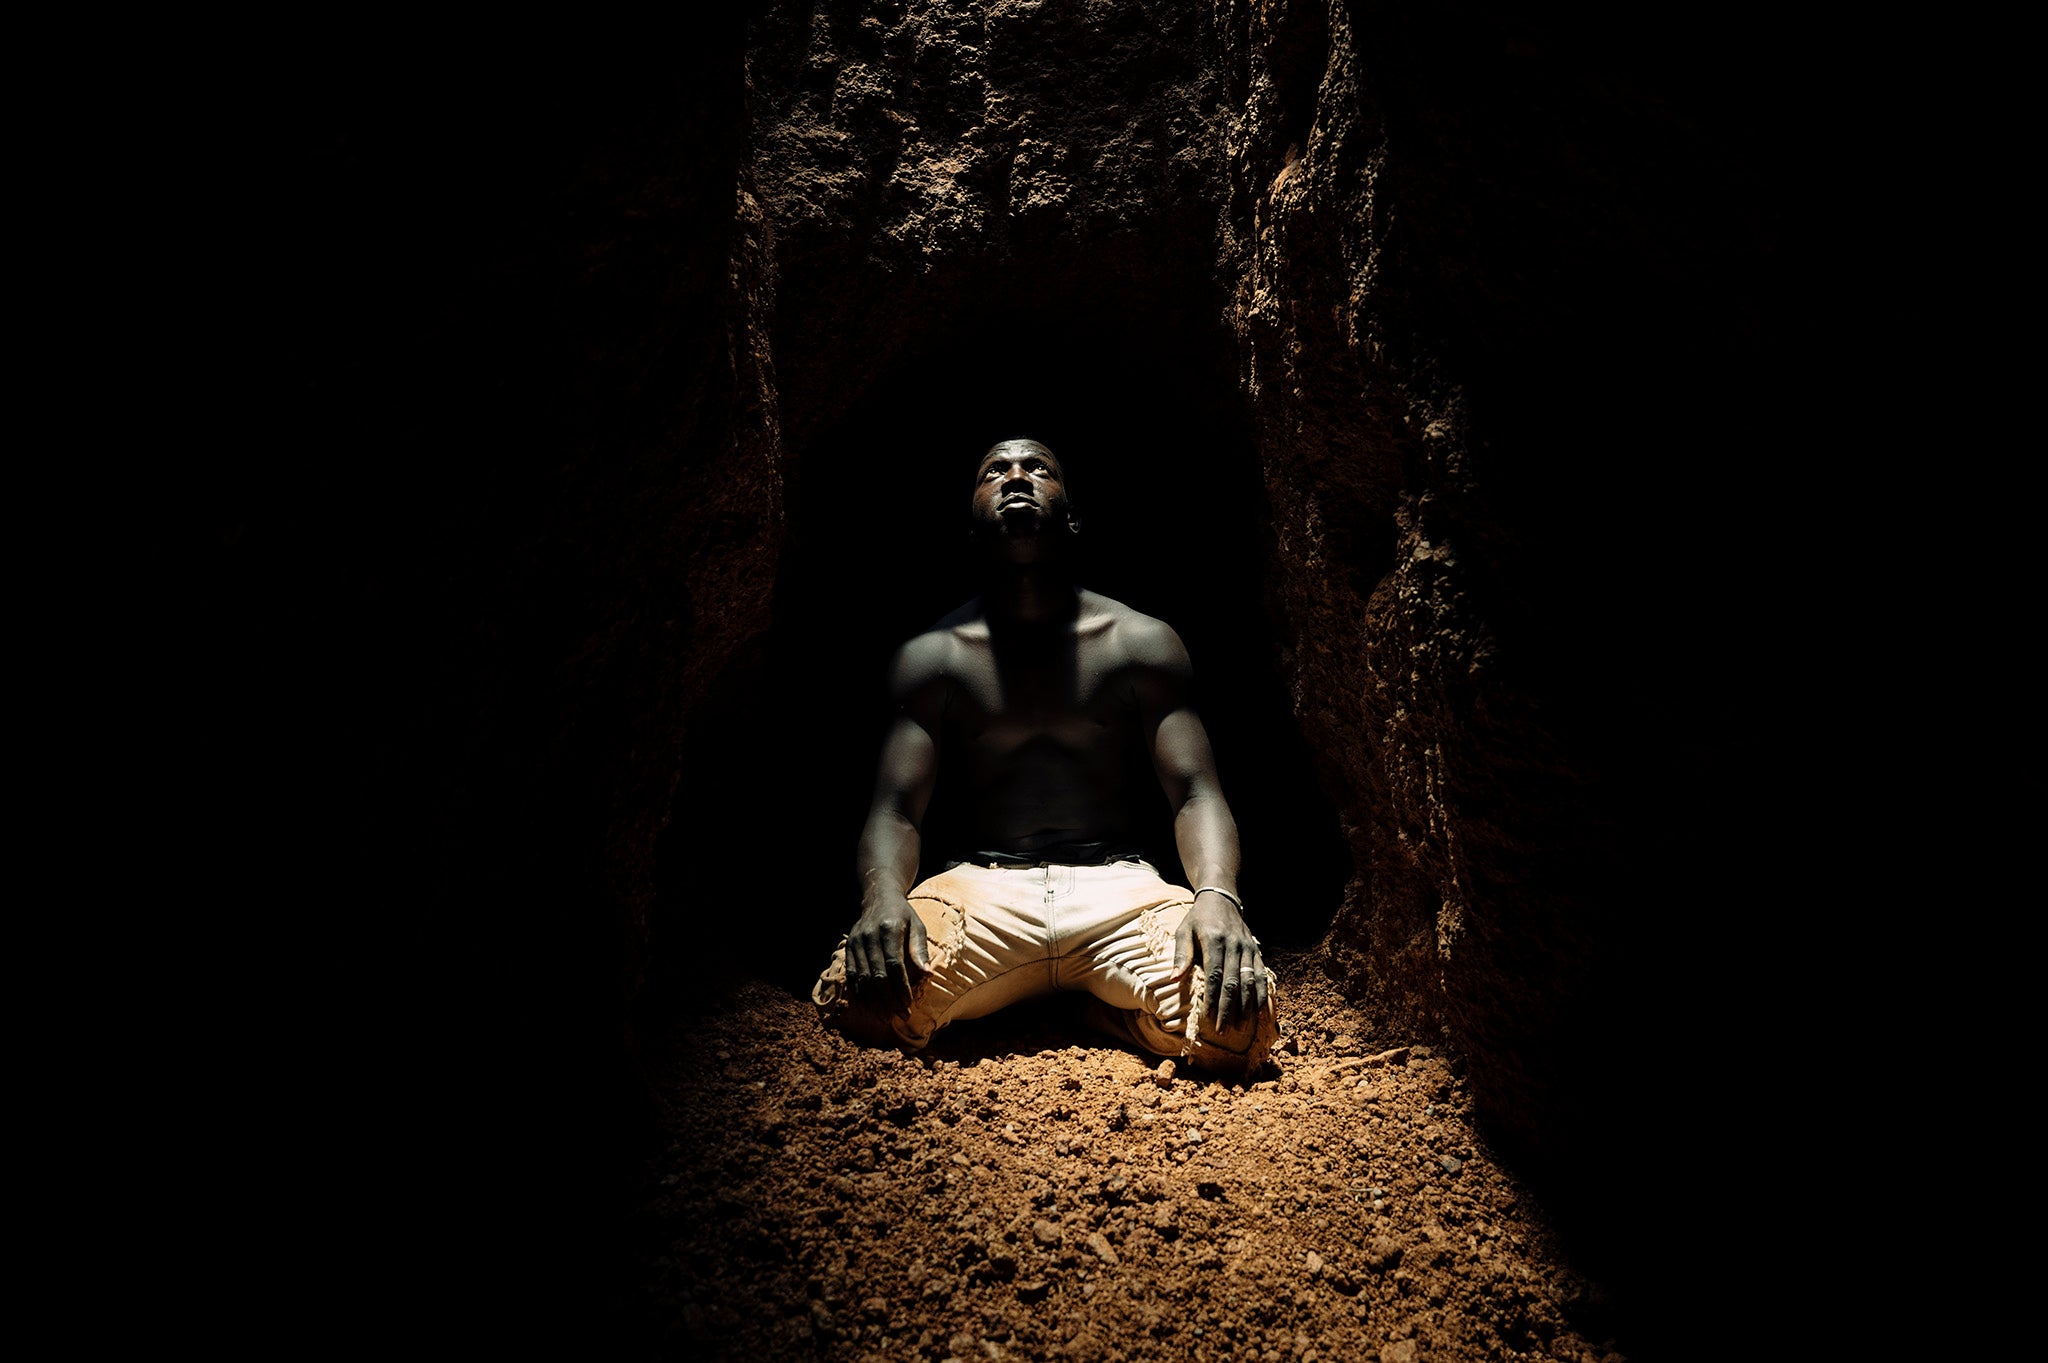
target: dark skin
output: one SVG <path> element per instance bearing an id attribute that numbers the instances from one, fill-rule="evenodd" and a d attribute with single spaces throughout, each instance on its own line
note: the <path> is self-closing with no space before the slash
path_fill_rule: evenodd
<path id="1" fill-rule="evenodd" d="M 1187 651 L 1171 627 L 1111 599 L 1075 586 L 1068 571 L 1073 524 L 1060 463 L 1035 441 L 1008 441 L 991 448 L 977 469 L 970 516 L 988 571 L 985 593 L 898 650 L 890 683 L 899 710 L 883 749 L 875 794 L 858 850 L 864 909 L 849 936 L 845 965 L 854 997 L 880 1007 L 904 1009 L 928 965 L 925 929 L 906 898 L 917 877 L 922 822 L 937 778 L 941 749 L 956 758 L 972 847 L 1028 855 L 1059 844 L 1127 841 L 1135 802 L 1125 780 L 1125 756 L 1136 743 L 1147 753 L 1173 811 L 1176 844 L 1193 886 L 1237 892 L 1239 849 L 1236 826 L 1221 791 L 1207 734 L 1189 701 L 1192 677 Z M 1222 893 L 1200 892 L 1175 937 L 1175 970 L 1207 972 L 1211 1022 L 1223 1029 L 1265 1007 L 1268 988 L 1261 953 L 1235 904 Z"/>

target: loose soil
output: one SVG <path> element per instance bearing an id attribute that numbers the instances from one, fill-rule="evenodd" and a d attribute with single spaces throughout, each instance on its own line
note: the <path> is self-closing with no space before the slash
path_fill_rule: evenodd
<path id="1" fill-rule="evenodd" d="M 1564 1264 L 1539 1212 L 1474 1132 L 1459 1067 L 1428 1046 L 1375 1035 L 1312 963 L 1281 961 L 1283 1041 L 1272 1065 L 1250 1085 L 1223 1085 L 1095 1039 L 1062 998 L 946 1030 L 920 1057 L 860 1048 L 821 1027 L 810 1003 L 766 985 L 747 985 L 714 1018 L 693 1022 L 656 1063 L 667 1147 L 652 1163 L 634 1221 L 639 1280 L 624 1308 L 647 1357 L 731 1360 L 1255 1359 L 1267 1363 L 1381 1359 L 1619 1360 L 1610 1341 L 1591 1340 L 1602 1294 Z"/>

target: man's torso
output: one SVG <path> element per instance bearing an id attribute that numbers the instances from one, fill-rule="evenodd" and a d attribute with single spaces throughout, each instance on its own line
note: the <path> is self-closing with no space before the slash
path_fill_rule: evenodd
<path id="1" fill-rule="evenodd" d="M 959 805 L 952 812 L 961 854 L 978 851 L 1061 860 L 1100 860 L 1100 851 L 1123 852 L 1135 847 L 1140 831 L 1136 797 L 1144 795 L 1142 699 L 1153 635 L 1165 630 L 1161 623 L 1096 593 L 1082 593 L 1076 617 L 1045 624 L 991 626 L 973 602 L 934 627 L 944 695 L 938 714 L 942 775 L 936 799 Z"/>

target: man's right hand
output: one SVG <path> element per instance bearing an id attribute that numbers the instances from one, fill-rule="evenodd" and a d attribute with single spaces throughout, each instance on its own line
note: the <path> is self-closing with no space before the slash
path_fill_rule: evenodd
<path id="1" fill-rule="evenodd" d="M 846 972 L 850 991 L 858 1002 L 899 1012 L 908 1011 L 915 983 L 929 972 L 926 927 L 903 895 L 886 893 L 873 897 L 849 934 L 846 950 Z"/>

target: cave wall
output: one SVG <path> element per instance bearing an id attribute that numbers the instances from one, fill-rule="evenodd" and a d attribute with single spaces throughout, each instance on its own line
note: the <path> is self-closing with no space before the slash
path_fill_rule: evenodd
<path id="1" fill-rule="evenodd" d="M 1785 368 L 1771 334 L 1771 170 L 1754 156 L 1772 112 L 1728 24 L 1654 29 L 1464 3 L 1413 14 L 1367 3 L 819 3 L 736 9 L 630 52 L 566 53 L 537 42 L 490 61 L 343 47 L 330 67 L 277 70 L 259 153 L 278 175 L 247 248 L 268 289 L 249 452 L 207 488 L 214 574 L 200 629 L 223 667 L 217 721 L 246 734 L 247 878 L 263 915 L 286 884 L 344 1010 L 302 1020 L 354 1086 L 338 1107 L 361 1162 L 431 1196 L 435 1231 L 407 1251 L 423 1274 L 511 1225 L 494 1192 L 543 1166 L 585 1202 L 615 1119 L 630 1005 L 662 944 L 649 926 L 664 824 L 707 773 L 688 744 L 726 722 L 759 662 L 792 502 L 822 441 L 914 358 L 992 310 L 1043 318 L 1110 308 L 1223 337 L 1246 422 L 1277 665 L 1348 842 L 1352 871 L 1321 958 L 1401 1038 L 1446 1027 L 1496 1133 L 1543 1158 L 1577 1146 L 1587 1180 L 1640 1170 L 1627 1146 L 1676 1128 L 1655 1094 L 1694 1053 L 1681 1014 L 1736 946 L 1680 929 L 1711 920 L 1727 879 L 1743 617 L 1764 570 L 1741 543 L 1744 500 L 1782 456 L 1756 406 Z M 602 1270 L 552 1244 L 496 1287 Z"/>
<path id="2" fill-rule="evenodd" d="M 228 1145 L 266 1210 L 251 1242 L 299 1247 L 265 1264 L 265 1302 L 320 1297 L 295 1315 L 374 1333 L 396 1323 L 466 1349 L 502 1337 L 529 1346 L 601 1293 L 608 1261 L 589 1251 L 629 1170 L 641 1093 L 628 1060 L 631 1003 L 646 976 L 655 850 L 712 683 L 766 626 L 783 529 L 783 462 L 768 337 L 773 267 L 746 146 L 742 14 L 734 11 L 631 50 L 506 33 L 445 44 L 424 31 L 395 46 L 374 31 L 335 32 L 255 76 L 220 156 L 264 187 L 236 234 L 237 264 L 256 284 L 225 453 L 205 464 L 208 571 L 198 602 L 202 732 L 233 736 L 198 767 L 221 806 L 198 841 L 241 903 L 236 953 L 257 942 L 251 1005 L 224 1020 L 237 1103 L 253 1110 Z M 282 1190 L 317 1184 L 313 1211 Z"/>
<path id="3" fill-rule="evenodd" d="M 752 31 L 749 63 L 758 177 L 776 248 L 778 377 L 797 478 L 809 446 L 920 338 L 971 335 L 969 301 L 997 294 L 1042 316 L 1083 315 L 1107 292 L 1138 310 L 1197 299 L 1229 339 L 1263 493 L 1267 614 L 1294 713 L 1341 819 L 1353 870 L 1318 959 L 1398 1037 L 1443 1035 L 1462 1058 L 1500 1147 L 1542 1169 L 1619 1262 L 1631 1244 L 1671 1246 L 1691 1220 L 1651 1225 L 1643 1194 L 1676 1176 L 1650 1152 L 1716 1125 L 1692 1109 L 1689 1084 L 1712 1046 L 1711 1022 L 1745 994 L 1752 949 L 1716 925 L 1743 893 L 1745 695 L 1766 569 L 1748 547 L 1757 498 L 1791 453 L 1770 422 L 1788 367 L 1771 319 L 1778 225 L 1767 60 L 1751 48 L 1757 15 L 1627 21 L 1592 7 L 1532 13 L 1481 3 L 1409 8 L 1337 0 L 1093 5 L 1017 2 L 774 5 Z"/>
<path id="4" fill-rule="evenodd" d="M 1501 1132 L 1538 1148 L 1600 1124 L 1585 1095 L 1637 1059 L 1614 1039 L 1661 1018 L 1635 1014 L 1629 974 L 1670 965 L 1669 923 L 1698 908 L 1698 857 L 1713 841 L 1732 662 L 1714 652 L 1741 571 L 1712 538 L 1759 458 L 1735 441 L 1753 415 L 1763 334 L 1754 314 L 1770 211 L 1741 193 L 1744 112 L 1709 114 L 1667 32 L 1611 27 L 1591 12 L 1532 20 L 1483 4 L 1416 14 L 1378 5 L 1283 0 L 1208 6 L 1025 3 L 772 6 L 754 28 L 749 63 L 761 191 L 774 234 L 778 284 L 777 363 L 791 449 L 803 449 L 917 338 L 941 334 L 994 292 L 1050 317 L 1119 286 L 1138 307 L 1201 298 L 1232 340 L 1266 497 L 1269 611 L 1298 720 L 1342 816 L 1355 873 L 1327 941 L 1327 964 L 1402 1034 L 1449 1030 Z M 1726 51 L 1711 34 L 1692 36 L 1698 62 Z"/>

